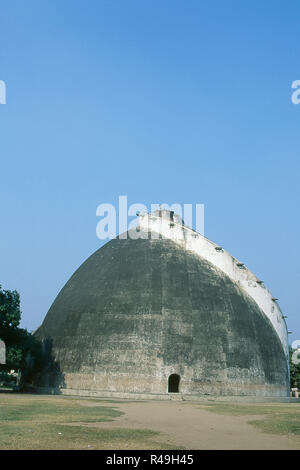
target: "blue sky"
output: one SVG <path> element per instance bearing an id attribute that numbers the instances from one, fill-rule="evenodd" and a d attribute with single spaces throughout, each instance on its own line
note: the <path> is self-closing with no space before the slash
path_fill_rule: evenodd
<path id="1" fill-rule="evenodd" d="M 0 105 L 0 160 L 1 181 L 0 282 L 4 288 L 19 290 L 22 299 L 23 325 L 32 330 L 41 323 L 54 298 L 76 268 L 102 244 L 96 237 L 96 207 L 103 202 L 116 204 L 120 195 L 127 195 L 129 203 L 205 203 L 205 235 L 220 244 L 254 271 L 274 294 L 288 318 L 291 339 L 300 339 L 299 299 L 299 182 L 300 106 L 291 103 L 291 83 L 300 78 L 299 41 L 299 1 L 260 1 L 128 0 L 26 0 L 1 1 L 0 5 L 0 78 L 7 84 L 7 105 Z"/>

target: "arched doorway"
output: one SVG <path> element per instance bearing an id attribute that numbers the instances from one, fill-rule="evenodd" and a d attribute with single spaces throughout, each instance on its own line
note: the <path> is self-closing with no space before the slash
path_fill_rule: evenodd
<path id="1" fill-rule="evenodd" d="M 168 383 L 168 393 L 178 393 L 179 391 L 180 376 L 177 374 L 172 374 L 169 376 Z"/>

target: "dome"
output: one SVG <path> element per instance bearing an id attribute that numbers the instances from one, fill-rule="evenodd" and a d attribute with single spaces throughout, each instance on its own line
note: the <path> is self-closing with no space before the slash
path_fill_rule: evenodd
<path id="1" fill-rule="evenodd" d="M 173 239 L 162 236 L 151 238 L 149 229 L 140 228 L 140 238 L 115 238 L 99 249 L 83 263 L 61 290 L 36 334 L 40 339 L 51 341 L 53 357 L 58 365 L 65 389 L 71 393 L 92 392 L 108 396 L 130 394 L 167 394 L 172 391 L 188 395 L 235 396 L 239 395 L 276 396 L 287 396 L 289 375 L 285 348 L 270 319 L 254 299 L 239 283 L 211 262 Z M 42 385 L 51 385 L 45 373 Z"/>

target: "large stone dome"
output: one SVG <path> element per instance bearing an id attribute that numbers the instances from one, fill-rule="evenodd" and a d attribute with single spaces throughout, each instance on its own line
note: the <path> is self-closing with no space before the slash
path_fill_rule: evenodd
<path id="1" fill-rule="evenodd" d="M 52 343 L 54 357 L 67 390 L 79 393 L 90 391 L 106 394 L 142 393 L 147 394 L 166 394 L 171 391 L 192 395 L 237 395 L 286 396 L 288 389 L 288 367 L 284 347 L 270 320 L 259 305 L 239 284 L 211 262 L 169 238 L 148 238 L 116 238 L 105 245 L 88 258 L 73 275 L 57 296 L 37 334 L 41 338 Z"/>

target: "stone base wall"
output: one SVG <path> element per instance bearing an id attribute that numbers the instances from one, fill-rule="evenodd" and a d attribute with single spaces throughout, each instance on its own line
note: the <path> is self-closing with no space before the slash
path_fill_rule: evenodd
<path id="1" fill-rule="evenodd" d="M 29 392 L 51 395 L 62 395 L 86 398 L 118 399 L 131 400 L 140 400 L 181 401 L 215 402 L 253 403 L 300 403 L 300 398 L 289 397 L 247 396 L 206 396 L 194 394 L 171 393 L 161 394 L 113 392 L 111 391 L 83 390 L 78 389 L 62 388 L 61 389 L 46 387 L 34 387 L 30 386 L 25 389 Z"/>
<path id="2" fill-rule="evenodd" d="M 102 394 L 103 393 L 139 394 L 160 395 L 164 396 L 168 395 L 168 377 L 150 377 L 139 375 L 104 375 L 96 374 L 66 373 L 64 376 L 64 387 L 61 388 L 62 394 L 64 389 L 67 389 L 93 392 Z M 289 391 L 285 385 L 275 384 L 269 384 L 260 379 L 255 384 L 253 380 L 217 381 L 195 382 L 191 380 L 186 380 L 182 376 L 179 386 L 179 392 L 183 395 L 218 396 L 222 397 L 231 396 L 284 397 L 289 396 Z"/>

